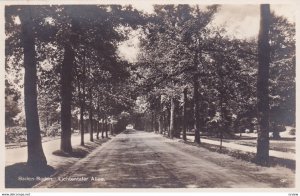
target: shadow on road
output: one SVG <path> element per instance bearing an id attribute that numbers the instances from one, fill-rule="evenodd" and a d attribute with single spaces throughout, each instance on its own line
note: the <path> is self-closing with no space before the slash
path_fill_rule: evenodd
<path id="1" fill-rule="evenodd" d="M 27 166 L 26 162 L 15 163 L 15 164 L 5 167 L 5 188 L 30 188 L 41 182 L 45 178 L 50 177 L 54 174 L 58 172 L 63 171 L 75 163 L 73 158 L 78 158 L 74 160 L 76 161 L 85 157 L 95 149 L 112 138 L 105 138 L 103 139 L 97 139 L 92 142 L 86 142 L 84 146 L 75 146 L 72 153 L 66 153 L 62 151 L 58 150 L 54 151 L 51 155 L 48 155 L 49 160 L 48 163 L 49 165 L 44 168 L 34 168 Z M 57 164 L 56 161 L 62 162 L 67 164 Z"/>
<path id="2" fill-rule="evenodd" d="M 5 187 L 8 188 L 30 188 L 32 187 L 39 182 L 40 182 L 39 178 L 43 178 L 48 177 L 54 174 L 55 170 L 54 168 L 50 166 L 46 166 L 45 168 L 33 168 L 29 166 L 25 163 L 16 163 L 16 164 L 9 166 L 5 167 Z"/>
<path id="3" fill-rule="evenodd" d="M 78 146 L 75 148 L 72 149 L 74 150 L 70 153 L 67 153 L 63 151 L 59 150 L 54 151 L 52 154 L 58 156 L 67 157 L 82 158 L 86 157 L 89 153 L 95 149 L 95 144 L 97 144 L 99 146 L 106 142 L 107 141 L 111 139 L 112 138 L 104 138 L 102 139 L 98 139 L 93 141 L 93 143 L 87 143 L 83 146 Z"/>
<path id="4" fill-rule="evenodd" d="M 89 152 L 86 150 L 78 148 L 79 149 L 72 149 L 74 150 L 70 153 L 67 153 L 63 151 L 59 150 L 54 151 L 52 154 L 57 156 L 68 157 L 80 158 L 84 158 Z"/>
<path id="5" fill-rule="evenodd" d="M 136 130 L 132 129 L 127 129 L 122 133 L 127 134 L 132 134 L 136 133 Z"/>

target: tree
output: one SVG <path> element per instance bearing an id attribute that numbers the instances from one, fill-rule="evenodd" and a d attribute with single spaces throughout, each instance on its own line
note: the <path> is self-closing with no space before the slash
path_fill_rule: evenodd
<path id="1" fill-rule="evenodd" d="M 186 141 L 186 137 L 187 125 L 187 88 L 184 88 L 183 93 L 183 116 L 182 114 L 183 118 L 182 122 L 183 126 L 183 135 L 182 137 L 184 141 Z"/>
<path id="2" fill-rule="evenodd" d="M 72 87 L 73 77 L 72 70 L 73 72 L 74 61 L 75 55 L 71 44 L 76 40 L 72 39 L 70 43 L 66 43 L 64 47 L 64 59 L 62 64 L 61 73 L 61 99 L 62 97 L 61 106 L 61 130 L 62 128 L 61 135 L 61 150 L 65 152 L 70 153 L 72 152 L 71 137 L 71 120 L 72 116 L 71 116 L 72 94 Z"/>
<path id="3" fill-rule="evenodd" d="M 174 96 L 179 94 L 183 91 L 183 87 L 190 83 L 189 87 L 193 89 L 193 104 L 195 136 L 195 142 L 200 144 L 200 132 L 203 128 L 204 114 L 200 115 L 201 109 L 202 97 L 199 92 L 199 84 L 203 78 L 205 69 L 205 62 L 203 53 L 205 44 L 208 45 L 209 29 L 208 24 L 212 21 L 213 17 L 217 10 L 217 6 L 208 6 L 206 10 L 200 10 L 199 6 L 179 5 L 155 5 L 155 15 L 151 21 L 152 25 L 147 26 L 145 29 L 146 38 L 142 46 L 145 52 L 144 57 L 141 55 L 142 59 L 146 60 L 146 62 L 142 61 L 141 65 L 144 66 L 147 73 L 142 77 L 147 78 L 144 85 L 149 89 L 158 87 L 167 89 L 169 90 L 164 92 L 172 92 L 166 96 L 170 97 L 170 109 L 171 113 L 170 126 L 171 138 L 174 130 L 173 125 L 174 117 L 173 113 L 175 108 L 172 100 Z"/>
<path id="4" fill-rule="evenodd" d="M 54 15 L 53 14 L 58 6 L 6 6 L 6 32 L 8 36 L 6 40 L 6 58 L 10 64 L 9 59 L 14 59 L 14 62 L 24 62 L 24 68 L 25 72 L 24 81 L 24 96 L 25 114 L 27 131 L 28 153 L 28 165 L 43 167 L 48 163 L 43 152 L 41 142 L 40 127 L 37 102 L 37 98 L 39 93 L 37 89 L 37 83 L 40 82 L 37 75 L 40 75 L 42 66 L 41 63 L 46 59 L 47 55 L 42 48 L 53 39 L 53 35 L 55 35 L 56 29 L 52 27 L 51 23 L 47 22 L 47 18 Z M 20 67 L 14 67 L 15 70 L 19 71 Z M 20 63 L 11 64 L 6 67 L 13 65 L 19 65 Z"/>
<path id="5" fill-rule="evenodd" d="M 25 107 L 26 123 L 27 133 L 28 153 L 28 157 L 27 164 L 34 167 L 42 167 L 47 165 L 47 161 L 42 148 L 39 120 L 37 105 L 37 67 L 35 45 L 35 34 L 33 33 L 35 28 L 34 19 L 32 13 L 32 9 L 29 7 L 23 7 L 22 13 L 19 16 L 21 23 L 21 40 L 23 48 L 24 56 L 24 66 L 25 70 L 24 83 L 24 99 Z"/>
<path id="6" fill-rule="evenodd" d="M 270 85 L 269 89 L 270 93 L 269 97 L 270 99 L 270 131 L 273 132 L 273 138 L 276 139 L 280 138 L 279 132 L 284 130 L 286 125 L 295 126 L 295 104 L 296 100 L 295 75 L 295 64 L 296 66 L 295 58 L 295 24 L 290 22 L 285 18 L 281 16 L 277 16 L 273 13 L 271 13 L 270 36 L 270 79 L 269 77 Z"/>
<path id="7" fill-rule="evenodd" d="M 270 56 L 269 33 L 271 19 L 270 8 L 270 4 L 264 4 L 260 6 L 261 19 L 260 20 L 260 29 L 258 37 L 258 61 L 259 63 L 257 81 L 257 100 L 258 122 L 259 126 L 257 142 L 257 150 L 256 159 L 259 164 L 264 165 L 269 165 L 269 76 Z"/>

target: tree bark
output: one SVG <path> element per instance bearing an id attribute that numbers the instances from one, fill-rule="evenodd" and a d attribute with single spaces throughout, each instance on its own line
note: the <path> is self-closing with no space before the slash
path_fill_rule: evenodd
<path id="1" fill-rule="evenodd" d="M 42 168 L 47 166 L 47 161 L 43 151 L 40 132 L 40 128 L 38 111 L 37 104 L 37 67 L 36 58 L 35 43 L 35 39 L 33 31 L 33 19 L 30 15 L 30 8 L 25 8 L 24 13 L 20 15 L 21 27 L 21 41 L 23 46 L 24 54 L 24 66 L 25 70 L 24 81 L 24 101 L 26 124 L 27 133 L 28 155 L 27 164 L 35 168 Z"/>
<path id="2" fill-rule="evenodd" d="M 71 115 L 72 93 L 72 82 L 73 78 L 72 73 L 73 65 L 75 57 L 74 52 L 70 44 L 66 43 L 64 49 L 64 59 L 62 64 L 61 75 L 61 96 L 62 100 L 61 105 L 61 130 L 62 128 L 61 137 L 61 150 L 65 152 L 70 153 L 72 152 L 71 139 Z"/>
<path id="3" fill-rule="evenodd" d="M 194 123 L 195 137 L 194 142 L 199 144 L 200 142 L 200 123 L 199 108 L 200 110 L 199 103 L 199 88 L 198 77 L 196 74 L 194 77 L 194 95 L 193 99 L 194 109 Z"/>
<path id="4" fill-rule="evenodd" d="M 180 120 L 179 119 L 180 114 L 179 113 L 179 101 L 176 99 L 174 99 L 174 131 L 173 136 L 177 138 L 180 138 L 181 130 L 180 128 L 181 124 Z"/>
<path id="5" fill-rule="evenodd" d="M 101 123 L 97 122 L 97 129 L 95 130 L 97 130 L 96 134 L 96 138 L 99 139 L 99 132 L 100 124 Z"/>
<path id="6" fill-rule="evenodd" d="M 93 112 L 92 108 L 90 108 L 89 116 L 90 126 L 90 141 L 94 142 L 93 141 Z M 93 106 L 89 106 L 91 107 Z"/>
<path id="7" fill-rule="evenodd" d="M 171 99 L 171 103 L 170 116 L 170 128 L 169 137 L 172 138 L 174 137 L 175 125 L 175 98 L 172 97 Z"/>
<path id="8" fill-rule="evenodd" d="M 163 115 L 161 111 L 160 110 L 159 117 L 159 123 L 158 121 L 159 125 L 159 134 L 163 134 Z"/>
<path id="9" fill-rule="evenodd" d="M 257 102 L 258 122 L 259 126 L 257 142 L 257 149 L 256 160 L 259 164 L 267 166 L 269 163 L 269 83 L 268 85 L 269 79 L 269 75 L 270 53 L 269 36 L 270 20 L 271 16 L 270 11 L 270 4 L 264 4 L 260 6 L 261 19 L 260 20 L 260 29 L 258 39 L 258 59 L 259 67 L 258 65 L 257 88 Z"/>
<path id="10" fill-rule="evenodd" d="M 106 136 L 104 137 L 108 138 L 108 128 L 109 124 L 106 119 L 105 123 L 106 121 L 105 128 L 105 132 Z"/>
<path id="11" fill-rule="evenodd" d="M 84 146 L 84 104 L 82 100 L 79 102 L 81 102 L 80 111 L 80 125 L 81 141 L 81 146 Z"/>
<path id="12" fill-rule="evenodd" d="M 199 108 L 200 110 L 199 101 L 199 84 L 198 79 L 199 81 L 198 68 L 198 51 L 199 50 L 195 51 L 194 62 L 194 68 L 195 72 L 193 78 L 193 97 L 194 115 L 193 113 L 194 119 L 194 125 L 195 137 L 194 142 L 200 144 L 200 121 Z"/>
<path id="13" fill-rule="evenodd" d="M 165 118 L 165 126 L 166 134 L 169 138 L 170 136 L 170 111 L 169 107 L 166 111 Z"/>
<path id="14" fill-rule="evenodd" d="M 84 55 L 83 58 L 83 69 L 82 86 L 82 93 L 80 99 L 80 113 L 81 129 L 81 146 L 84 146 L 84 136 L 85 132 L 84 119 L 85 103 L 86 94 L 85 89 L 85 83 L 86 71 L 85 54 L 85 50 L 83 54 Z"/>
<path id="15" fill-rule="evenodd" d="M 102 128 L 101 137 L 104 138 L 104 134 L 106 127 L 105 128 L 106 124 L 106 121 L 105 116 L 102 120 Z"/>
<path id="16" fill-rule="evenodd" d="M 186 137 L 187 125 L 187 121 L 186 123 L 187 119 L 187 88 L 184 88 L 183 95 L 183 118 L 182 122 L 183 128 L 183 136 L 182 136 L 184 141 L 186 141 Z"/>
<path id="17" fill-rule="evenodd" d="M 114 133 L 114 129 L 113 131 L 114 127 L 113 124 L 111 124 L 110 129 L 110 135 L 113 135 Z"/>

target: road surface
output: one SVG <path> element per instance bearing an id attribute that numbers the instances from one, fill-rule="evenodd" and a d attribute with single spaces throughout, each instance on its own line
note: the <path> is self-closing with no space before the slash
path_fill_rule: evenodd
<path id="1" fill-rule="evenodd" d="M 98 188 L 228 188 L 232 187 L 237 188 L 243 188 L 294 187 L 294 174 L 291 170 L 279 167 L 271 168 L 260 167 L 254 164 L 239 160 L 226 155 L 216 153 L 200 147 L 188 145 L 178 141 L 168 139 L 156 134 L 141 131 L 127 130 L 108 142 L 96 149 L 89 155 L 75 164 L 66 171 L 50 179 L 46 179 L 36 187 L 80 188 L 87 188 L 91 187 Z"/>

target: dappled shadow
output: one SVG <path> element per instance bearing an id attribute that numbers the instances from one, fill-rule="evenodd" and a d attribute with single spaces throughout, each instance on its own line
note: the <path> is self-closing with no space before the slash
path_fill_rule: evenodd
<path id="1" fill-rule="evenodd" d="M 82 149 L 78 148 L 79 149 L 72 149 L 74 150 L 70 153 L 65 152 L 61 150 L 57 150 L 52 153 L 53 155 L 65 157 L 83 158 L 89 153 L 87 150 Z"/>
<path id="2" fill-rule="evenodd" d="M 41 178 L 50 177 L 53 173 L 54 175 L 55 170 L 53 167 L 49 166 L 43 167 L 44 168 L 34 167 L 34 168 L 27 165 L 27 164 L 23 162 L 21 163 L 17 163 L 13 165 L 5 167 L 5 187 L 8 188 L 30 188 L 41 181 L 40 177 Z"/>
<path id="3" fill-rule="evenodd" d="M 295 138 L 286 138 L 282 137 L 278 139 L 275 139 L 271 137 L 270 140 L 281 141 L 294 141 L 297 139 Z"/>
<path id="4" fill-rule="evenodd" d="M 87 156 L 90 152 L 94 150 L 96 146 L 100 146 L 107 141 L 111 139 L 112 138 L 104 138 L 102 139 L 97 139 L 92 142 L 87 143 L 83 146 L 79 146 L 75 148 L 72 149 L 74 150 L 70 153 L 69 153 L 59 150 L 54 151 L 52 154 L 57 156 L 66 157 L 83 158 Z"/>
<path id="5" fill-rule="evenodd" d="M 251 152 L 245 152 L 241 150 L 237 150 L 229 149 L 223 146 L 221 150 L 219 145 L 210 144 L 206 143 L 197 144 L 192 141 L 181 141 L 189 145 L 201 147 L 205 148 L 211 151 L 216 152 L 223 154 L 226 154 L 235 158 L 240 159 L 245 161 L 250 162 L 257 164 L 257 163 L 255 158 L 256 154 Z M 295 171 L 296 165 L 296 161 L 287 159 L 270 156 L 269 159 L 269 166 L 275 167 L 276 166 L 282 166 L 290 169 L 294 171 Z"/>
<path id="6" fill-rule="evenodd" d="M 137 132 L 133 129 L 126 129 L 126 130 L 122 132 L 125 134 L 133 134 Z"/>

